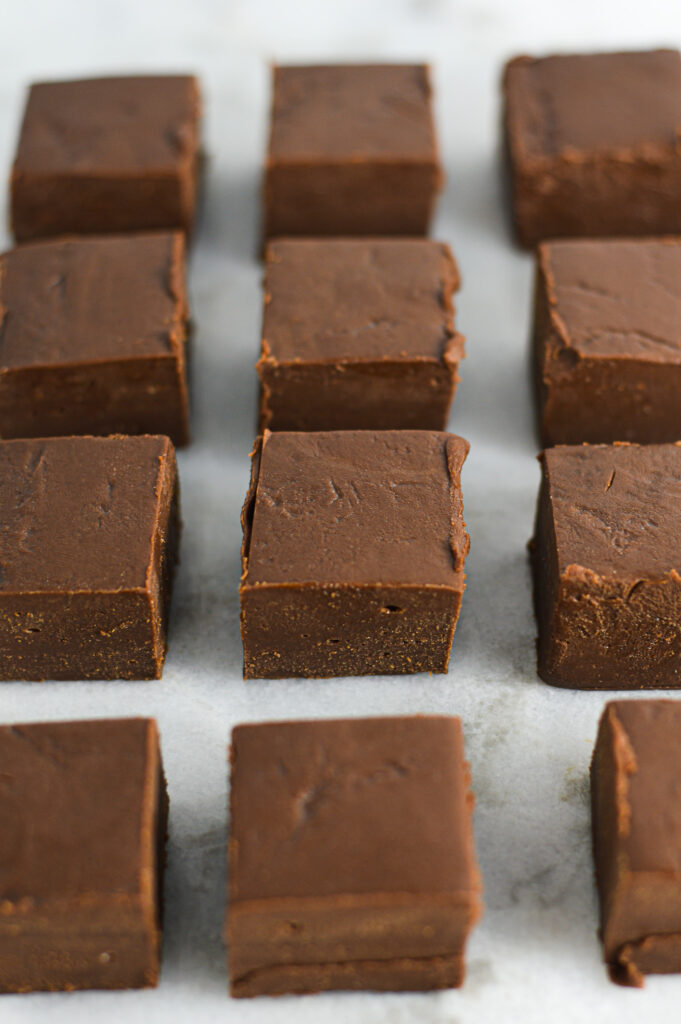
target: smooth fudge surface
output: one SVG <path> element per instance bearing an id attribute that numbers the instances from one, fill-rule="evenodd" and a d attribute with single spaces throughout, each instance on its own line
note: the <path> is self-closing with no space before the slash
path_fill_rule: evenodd
<path id="1" fill-rule="evenodd" d="M 168 611 L 179 537 L 178 480 L 173 444 L 165 436 L 99 438 L 83 437 L 1 441 L 0 451 L 0 680 L 160 678 L 165 657 Z"/>
<path id="2" fill-rule="evenodd" d="M 254 447 L 251 484 L 242 515 L 244 538 L 242 549 L 241 619 L 245 678 L 320 677 L 382 673 L 446 672 L 464 587 L 464 562 L 470 545 L 463 518 L 460 473 L 469 445 L 456 435 L 424 431 L 266 432 Z"/>
<path id="3" fill-rule="evenodd" d="M 157 985 L 160 964 L 162 883 L 167 812 L 167 800 L 156 725 L 152 719 L 125 719 L 0 726 L 0 820 L 3 838 L 0 847 L 0 992 L 102 988 L 117 989 Z"/>
<path id="4" fill-rule="evenodd" d="M 535 608 L 538 624 L 538 674 L 546 681 L 560 686 L 588 689 L 631 689 L 681 686 L 681 444 L 662 445 L 557 446 L 542 453 L 542 478 L 533 546 Z"/>
<path id="5" fill-rule="evenodd" d="M 591 769 L 594 852 L 600 903 L 600 932 L 605 960 L 614 981 L 627 985 L 642 986 L 644 974 L 681 973 L 681 806 L 679 802 L 679 780 L 681 776 L 681 705 L 671 700 L 633 700 L 608 703 L 601 719 Z"/>
<path id="6" fill-rule="evenodd" d="M 0 256 L 0 435 L 5 438 L 92 434 L 167 434 L 178 446 L 189 441 L 189 425 L 186 362 L 188 311 L 185 278 L 185 240 L 181 232 L 73 238 L 24 244 Z"/>
<path id="7" fill-rule="evenodd" d="M 507 65 L 504 76 L 505 112 L 505 139 L 510 171 L 513 218 L 518 242 L 529 247 L 544 239 L 571 236 L 651 235 L 681 233 L 681 54 L 673 49 L 644 52 L 518 57 Z"/>
<path id="8" fill-rule="evenodd" d="M 542 445 L 632 441 L 640 443 L 672 442 L 681 439 L 681 406 L 677 398 L 681 384 L 681 243 L 677 238 L 621 240 L 566 240 L 541 244 L 538 250 L 534 334 L 535 381 Z"/>
<path id="9" fill-rule="evenodd" d="M 442 177 L 435 135 L 429 69 L 423 65 L 364 65 L 278 66 L 273 69 L 270 137 L 265 172 L 264 201 L 264 233 L 266 238 L 290 235 L 317 236 L 426 235 Z"/>
<path id="10" fill-rule="evenodd" d="M 124 232 L 178 228 L 190 233 L 194 221 L 198 187 L 200 98 L 197 78 L 184 75 L 118 77 L 39 83 L 30 87 L 11 179 L 11 224 L 17 242 L 55 235 Z"/>
<path id="11" fill-rule="evenodd" d="M 274 723 L 238 726 L 233 732 L 227 935 L 232 994 L 238 996 L 344 989 L 429 989 L 461 985 L 463 977 L 466 936 L 481 913 L 481 883 L 475 856 L 468 765 L 464 762 L 461 723 L 456 717 L 411 717 Z"/>
<path id="12" fill-rule="evenodd" d="M 444 429 L 458 378 L 456 369 L 463 356 L 463 337 L 454 331 L 452 295 L 459 285 L 458 268 L 447 245 L 422 239 L 320 239 L 274 241 L 267 248 L 261 355 L 257 365 L 261 388 L 260 430 Z"/>

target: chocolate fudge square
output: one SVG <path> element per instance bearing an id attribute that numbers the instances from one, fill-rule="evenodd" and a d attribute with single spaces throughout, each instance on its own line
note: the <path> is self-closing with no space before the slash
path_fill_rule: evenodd
<path id="1" fill-rule="evenodd" d="M 542 58 L 518 57 L 504 69 L 505 137 L 511 181 L 513 218 L 518 242 L 527 247 L 546 239 L 568 236 L 597 236 L 681 234 L 681 53 L 669 49 L 647 52 L 565 55 Z"/>
<path id="2" fill-rule="evenodd" d="M 0 726 L 0 818 L 3 839 L 0 845 L 0 992 L 27 992 L 37 990 L 111 989 L 153 986 L 158 982 L 161 941 L 161 905 L 167 811 L 167 800 L 156 725 L 150 718 Z"/>
<path id="3" fill-rule="evenodd" d="M 260 430 L 445 429 L 456 384 L 458 363 L 463 357 L 463 338 L 454 331 L 452 295 L 459 285 L 458 270 L 448 246 L 423 239 L 326 240 L 295 240 L 272 241 L 266 251 L 265 300 L 261 356 L 257 365 L 261 388 Z"/>
<path id="4" fill-rule="evenodd" d="M 168 434 L 179 446 L 189 441 L 186 361 L 188 312 L 185 279 L 185 244 L 182 232 L 44 241 L 23 245 L 0 256 L 0 435 L 6 438 L 90 434 Z"/>
<path id="5" fill-rule="evenodd" d="M 160 678 L 165 657 L 168 610 L 179 536 L 178 486 L 174 450 L 168 438 L 149 436 L 98 438 L 85 437 L 0 441 L 0 680 Z"/>
<path id="6" fill-rule="evenodd" d="M 681 686 L 681 444 L 662 445 L 558 446 L 542 454 L 542 479 L 533 547 L 535 609 L 539 628 L 538 673 L 547 683 L 582 689 L 631 689 Z"/>
<path id="7" fill-rule="evenodd" d="M 681 776 L 681 704 L 667 700 L 633 700 L 608 703 L 602 716 L 591 768 L 594 855 L 600 902 L 600 932 L 605 960 L 613 980 L 621 984 L 642 986 L 644 974 L 681 973 L 681 807 L 679 803 L 679 780 Z"/>
<path id="8" fill-rule="evenodd" d="M 279 66 L 273 69 L 271 121 L 264 190 L 264 237 L 289 236 L 426 235 L 442 178 L 434 130 L 429 69 L 422 65 L 367 65 Z"/>
<path id="9" fill-rule="evenodd" d="M 681 406 L 678 397 L 681 386 L 681 242 L 677 239 L 661 239 L 558 241 L 541 244 L 538 251 L 534 334 L 535 381 L 542 445 L 632 441 L 642 443 L 671 442 L 681 439 Z"/>
<path id="10" fill-rule="evenodd" d="M 242 514 L 244 532 L 240 594 L 245 678 L 320 677 L 385 673 L 446 672 L 464 587 L 464 562 L 470 545 L 463 518 L 460 474 L 469 444 L 455 435 L 423 431 L 339 431 L 335 432 L 267 433 L 255 443 L 251 483 Z"/>
<path id="11" fill-rule="evenodd" d="M 269 723 L 237 726 L 232 735 L 231 832 L 229 843 L 229 900 L 226 932 L 233 996 L 253 996 L 338 989 L 417 990 L 459 986 L 463 983 L 465 945 L 468 934 L 481 912 L 481 883 L 475 858 L 468 765 L 464 762 L 461 723 L 456 717 L 417 717 Z"/>
<path id="12" fill-rule="evenodd" d="M 176 228 L 192 231 L 197 199 L 200 152 L 199 132 L 200 102 L 198 81 L 193 76 L 169 75 L 100 78 L 35 84 L 30 88 L 11 178 L 11 227 L 18 242 L 56 235 L 114 233 Z"/>

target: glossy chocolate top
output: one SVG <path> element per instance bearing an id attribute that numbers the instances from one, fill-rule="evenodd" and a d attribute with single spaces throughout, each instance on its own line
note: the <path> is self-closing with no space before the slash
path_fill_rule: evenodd
<path id="1" fill-rule="evenodd" d="M 157 531 L 161 491 L 174 462 L 174 449 L 168 438 L 159 436 L 117 437 L 106 438 L 80 437 L 0 441 L 0 593 L 121 591 L 147 588 L 153 564 L 153 544 Z"/>
<path id="2" fill-rule="evenodd" d="M 274 161 L 306 161 L 384 159 L 397 162 L 436 161 L 436 148 L 431 103 L 431 89 L 428 68 L 424 65 L 362 65 L 278 66 L 273 69 L 273 91 L 269 156 Z"/>
<path id="3" fill-rule="evenodd" d="M 539 247 L 539 260 L 554 330 L 560 340 L 567 348 L 584 357 L 628 357 L 655 362 L 681 362 L 681 243 L 677 238 L 630 240 L 570 240 L 545 243 Z"/>
<path id="4" fill-rule="evenodd" d="M 198 81 L 192 76 L 169 75 L 118 77 L 39 83 L 30 88 L 15 164 L 15 174 L 25 170 L 46 175 L 64 173 L 90 176 L 174 170 L 180 164 L 194 161 L 198 151 L 200 103 Z"/>
<path id="5" fill-rule="evenodd" d="M 103 895 L 119 899 L 139 895 L 152 899 L 154 881 L 143 866 L 152 862 L 154 837 L 153 827 L 158 767 L 158 735 L 153 719 L 109 720 L 82 722 L 66 722 L 0 727 L 0 818 L 3 838 L 0 847 L 0 907 L 3 913 L 40 913 L 41 905 L 81 899 L 86 906 Z"/>
<path id="6" fill-rule="evenodd" d="M 681 443 L 642 446 L 629 444 L 560 446 L 549 449 L 541 455 L 547 480 L 555 530 L 559 571 L 577 577 L 582 570 L 630 582 L 632 586 L 681 571 Z"/>
<path id="7" fill-rule="evenodd" d="M 181 355 L 186 335 L 187 305 L 185 286 L 185 244 L 182 232 L 87 238 L 74 238 L 32 243 L 14 248 L 0 257 L 0 368 L 117 360 L 140 356 Z"/>
<path id="8" fill-rule="evenodd" d="M 673 50 L 658 51 L 552 56 L 538 59 L 522 56 L 510 62 L 504 72 L 509 131 L 516 155 L 529 158 L 572 157 L 578 153 L 595 154 L 632 149 L 641 157 L 655 158 L 663 150 L 676 150 L 681 134 L 681 54 Z"/>
<path id="9" fill-rule="evenodd" d="M 464 764 L 461 725 L 456 717 L 417 717 L 269 723 L 236 727 L 232 739 L 231 850 L 230 884 L 232 901 L 370 894 L 471 894 L 480 888 L 472 845 L 467 769 Z"/>
<path id="10" fill-rule="evenodd" d="M 424 431 L 366 431 L 315 433 L 266 432 L 255 453 L 250 506 L 246 513 L 242 581 L 249 586 L 267 583 L 356 584 L 406 584 L 460 587 L 463 581 L 463 566 L 469 543 L 464 524 L 459 475 L 469 447 L 467 442 L 452 434 Z"/>
<path id="11" fill-rule="evenodd" d="M 265 306 L 263 328 L 262 359 L 276 362 L 312 361 L 317 362 L 440 359 L 445 355 L 458 362 L 463 352 L 463 339 L 453 331 L 452 293 L 459 287 L 459 273 L 448 245 L 421 239 L 369 240 L 286 240 L 270 243 L 266 255 Z"/>

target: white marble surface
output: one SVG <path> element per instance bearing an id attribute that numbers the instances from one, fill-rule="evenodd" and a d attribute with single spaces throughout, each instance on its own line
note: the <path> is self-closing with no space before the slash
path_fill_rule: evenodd
<path id="1" fill-rule="evenodd" d="M 201 74 L 206 100 L 207 198 L 190 279 L 197 330 L 193 420 L 196 443 L 181 456 L 185 533 L 165 675 L 159 683 L 1 684 L 0 720 L 11 721 L 135 714 L 158 716 L 171 800 L 166 929 L 162 981 L 157 991 L 1 997 L 1 1022 L 232 1022 L 236 1024 L 473 1024 L 598 1022 L 679 1021 L 681 977 L 649 979 L 644 993 L 612 987 L 600 962 L 589 838 L 587 768 L 603 695 L 555 691 L 536 679 L 527 551 L 538 479 L 526 368 L 531 261 L 510 246 L 500 199 L 497 168 L 498 82 L 502 61 L 514 53 L 681 44 L 681 9 L 669 0 L 552 3 L 548 0 L 233 0 L 26 0 L 5 3 L 0 38 L 0 165 L 8 171 L 25 87 L 31 79 L 116 71 L 186 69 Z M 463 478 L 466 516 L 472 540 L 467 589 L 449 676 L 242 683 L 238 621 L 238 515 L 246 484 L 255 413 L 253 363 L 258 349 L 260 271 L 255 259 L 258 171 L 264 141 L 267 86 L 266 65 L 268 60 L 428 59 L 434 62 L 438 125 L 448 179 L 434 234 L 452 244 L 464 272 L 458 322 L 469 342 L 451 425 L 473 444 Z M 468 981 L 461 991 L 420 995 L 343 994 L 240 1002 L 228 999 L 221 938 L 226 826 L 225 745 L 234 722 L 274 718 L 420 712 L 457 713 L 463 718 L 477 799 L 476 834 L 485 884 L 486 914 L 470 941 Z"/>

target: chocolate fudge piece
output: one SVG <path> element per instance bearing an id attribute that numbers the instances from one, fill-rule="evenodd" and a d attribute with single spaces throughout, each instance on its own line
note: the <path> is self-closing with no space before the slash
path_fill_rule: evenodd
<path id="1" fill-rule="evenodd" d="M 670 238 L 652 240 L 560 241 L 541 244 L 538 255 L 534 335 L 535 376 L 541 438 L 544 445 L 590 442 L 634 441 L 643 443 L 672 442 L 681 438 L 681 407 L 678 396 L 681 389 L 681 241 Z"/>
<path id="2" fill-rule="evenodd" d="M 681 686 L 681 443 L 663 445 L 564 446 L 546 450 L 541 457 L 543 475 L 533 547 L 535 606 L 539 630 L 538 673 L 546 681 L 555 685 L 587 689 L 625 689 Z"/>
<path id="3" fill-rule="evenodd" d="M 464 950 L 468 934 L 481 912 L 481 883 L 475 858 L 468 765 L 463 761 L 463 738 L 459 718 L 417 717 L 267 723 L 239 726 L 233 732 L 227 935 L 232 995 L 251 996 L 339 989 L 410 990 L 461 986 L 464 976 Z"/>
<path id="4" fill-rule="evenodd" d="M 265 433 L 254 448 L 251 483 L 241 518 L 244 532 L 240 594 L 245 678 L 320 677 L 382 673 L 446 672 L 464 587 L 464 562 L 470 545 L 463 518 L 460 474 L 469 444 L 455 435 L 423 431 L 340 431 L 300 433 Z"/>
<path id="5" fill-rule="evenodd" d="M 177 471 L 172 443 L 164 436 L 96 438 L 85 437 L 0 441 L 0 680 L 160 678 L 165 657 L 168 613 L 179 531 Z"/>
<path id="6" fill-rule="evenodd" d="M 644 974 L 681 973 L 681 808 L 678 797 L 681 774 L 681 704 L 667 699 L 609 702 L 602 716 L 591 768 L 594 855 L 600 902 L 600 931 L 605 958 L 613 980 L 622 984 L 642 986 Z"/>
<path id="7" fill-rule="evenodd" d="M 167 802 L 156 724 L 151 718 L 0 726 L 0 820 L 3 838 L 0 844 L 0 992 L 26 992 L 36 990 L 117 989 L 157 985 L 161 942 L 161 906 Z"/>
<path id="8" fill-rule="evenodd" d="M 151 433 L 167 434 L 179 445 L 189 441 L 186 357 L 188 311 L 185 283 L 185 241 L 181 232 L 35 242 L 0 255 L 0 435 L 4 437 L 39 437 L 82 434 Z"/>
<path id="9" fill-rule="evenodd" d="M 265 172 L 264 202 L 265 238 L 286 235 L 335 236 L 362 235 L 426 235 L 442 177 L 434 132 L 429 71 L 424 65 L 327 65 L 323 66 L 280 66 L 274 68 L 269 147 Z"/>
<path id="10" fill-rule="evenodd" d="M 504 70 L 505 138 L 511 179 L 513 220 L 519 244 L 530 247 L 540 240 L 556 237 L 669 234 L 681 233 L 681 53 L 669 50 L 641 52 L 551 56 L 541 59 L 522 56 L 511 61 Z"/>
<path id="11" fill-rule="evenodd" d="M 11 225 L 17 241 L 67 234 L 90 234 L 176 228 L 192 231 L 198 190 L 200 93 L 197 80 L 192 76 L 170 75 L 102 78 L 34 84 L 30 89 L 11 179 Z"/>
<path id="12" fill-rule="evenodd" d="M 262 353 L 257 365 L 261 388 L 260 430 L 411 429 L 444 430 L 457 380 L 457 366 L 463 355 L 463 338 L 454 331 L 452 294 L 459 284 L 458 270 L 447 245 L 422 239 L 336 240 L 280 240 L 267 247 Z"/>

